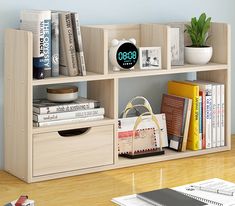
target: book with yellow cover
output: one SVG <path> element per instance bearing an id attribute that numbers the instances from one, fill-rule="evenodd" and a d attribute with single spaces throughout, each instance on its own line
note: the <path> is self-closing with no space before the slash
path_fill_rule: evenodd
<path id="1" fill-rule="evenodd" d="M 198 105 L 199 97 L 199 86 L 195 85 L 185 82 L 173 81 L 169 81 L 168 84 L 168 94 L 175 95 L 192 99 L 192 108 L 190 120 L 189 132 L 188 136 L 187 149 L 196 150 L 200 149 L 199 148 L 199 103 Z"/>

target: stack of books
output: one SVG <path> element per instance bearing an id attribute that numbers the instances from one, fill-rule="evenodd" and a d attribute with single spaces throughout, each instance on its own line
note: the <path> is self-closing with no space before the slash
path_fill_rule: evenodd
<path id="1" fill-rule="evenodd" d="M 88 99 L 83 97 L 78 97 L 78 99 L 72 102 L 66 103 L 57 103 L 51 102 L 45 99 L 41 99 L 35 100 L 33 102 L 33 126 L 35 127 L 39 127 L 56 125 L 74 123 L 82 122 L 87 121 L 91 121 L 104 119 L 104 116 L 105 112 L 104 108 L 100 107 L 100 102 L 95 100 Z"/>
<path id="2" fill-rule="evenodd" d="M 61 11 L 39 10 L 25 10 L 21 11 L 20 18 L 20 29 L 22 30 L 31 31 L 33 34 L 33 77 L 37 79 L 42 79 L 48 77 L 55 77 L 59 76 L 59 74 L 67 76 L 75 76 L 80 75 L 82 76 L 86 75 L 86 70 L 85 63 L 82 40 L 79 20 L 79 16 L 77 12 Z"/>
<path id="3" fill-rule="evenodd" d="M 225 130 L 224 126 L 225 118 L 225 88 L 223 84 L 213 82 L 196 80 L 194 81 L 168 81 L 168 94 L 178 96 L 182 98 L 187 98 L 192 100 L 192 105 L 188 136 L 187 143 L 187 149 L 196 150 L 213 148 L 223 146 L 225 145 Z M 170 100 L 168 96 L 168 109 L 165 107 L 167 126 L 168 132 L 176 130 L 185 129 L 185 124 L 187 115 L 185 115 L 185 111 L 188 111 L 186 101 L 181 100 L 177 102 L 174 99 L 174 103 L 172 105 L 172 96 Z M 182 121 L 172 121 L 172 117 L 176 117 Z M 163 103 L 162 107 L 167 104 L 163 97 Z M 172 113 L 172 109 L 179 112 Z M 180 118 L 175 115 L 182 115 Z M 171 105 L 169 106 L 169 101 L 171 101 Z M 183 139 L 187 135 L 183 135 Z M 178 138 L 174 136 L 175 140 Z M 172 144 L 175 145 L 174 141 Z M 181 134 L 184 134 L 182 131 Z"/>

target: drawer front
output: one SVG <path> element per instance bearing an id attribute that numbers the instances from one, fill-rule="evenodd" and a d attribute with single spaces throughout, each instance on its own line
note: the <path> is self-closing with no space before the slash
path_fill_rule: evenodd
<path id="1" fill-rule="evenodd" d="M 113 164 L 113 125 L 108 125 L 104 126 L 99 126 L 90 128 L 84 133 L 79 135 L 71 136 L 62 136 L 57 132 L 44 133 L 40 134 L 33 135 L 33 176 L 38 176 L 81 169 L 82 169 Z"/>

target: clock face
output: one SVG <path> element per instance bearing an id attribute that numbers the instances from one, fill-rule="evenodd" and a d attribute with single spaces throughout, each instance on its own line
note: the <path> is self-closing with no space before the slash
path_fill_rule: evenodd
<path id="1" fill-rule="evenodd" d="M 138 50 L 135 45 L 129 42 L 124 42 L 118 49 L 116 55 L 116 59 L 120 67 L 122 67 L 124 69 L 129 69 L 134 66 L 137 62 L 138 58 Z"/>

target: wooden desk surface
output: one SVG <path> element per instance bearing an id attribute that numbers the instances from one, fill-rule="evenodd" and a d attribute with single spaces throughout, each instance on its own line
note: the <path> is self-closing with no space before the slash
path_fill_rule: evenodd
<path id="1" fill-rule="evenodd" d="M 157 163 L 133 167 L 96 173 L 72 177 L 48 181 L 38 183 L 28 184 L 0 170 L 0 205 L 3 205 L 8 202 L 15 199 L 22 194 L 27 194 L 30 198 L 35 200 L 37 206 L 60 206 L 58 205 L 69 206 L 75 205 L 82 206 L 90 206 L 97 205 L 108 206 L 114 205 L 109 201 L 114 197 L 152 190 L 165 187 L 172 187 L 202 180 L 216 177 L 235 182 L 235 149 L 231 150 L 231 151 L 190 158 Z M 232 140 L 233 149 L 235 146 L 235 137 Z"/>

